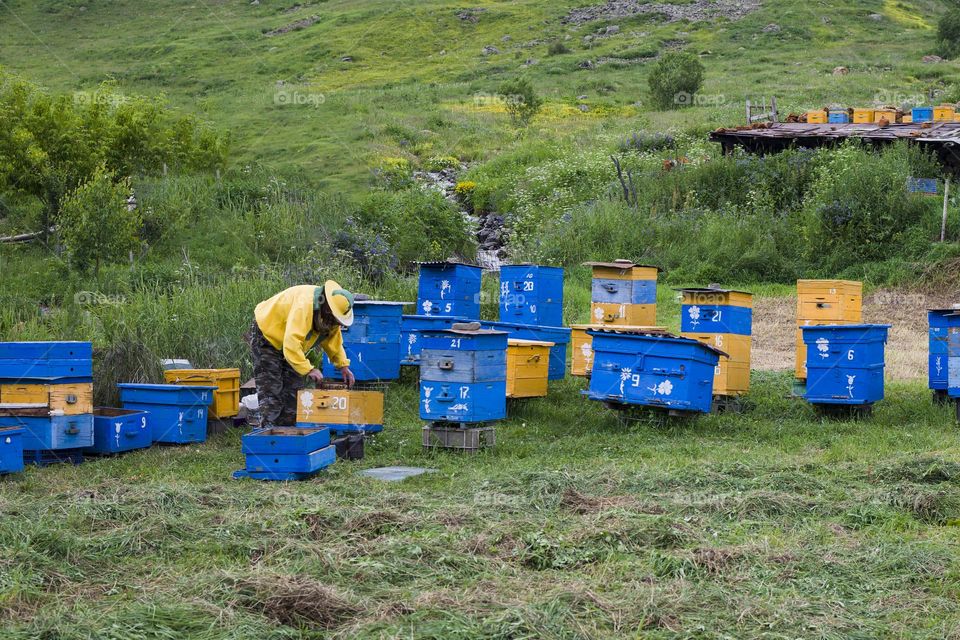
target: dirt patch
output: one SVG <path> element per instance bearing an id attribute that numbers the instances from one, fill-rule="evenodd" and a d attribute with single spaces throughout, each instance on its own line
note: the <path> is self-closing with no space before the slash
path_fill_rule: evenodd
<path id="1" fill-rule="evenodd" d="M 891 324 L 886 349 L 886 378 L 894 380 L 924 379 L 927 375 L 928 333 L 927 308 L 948 308 L 954 301 L 951 297 L 891 290 L 882 290 L 869 294 L 863 300 L 863 322 L 868 323 Z M 757 370 L 793 370 L 795 357 L 796 297 L 759 297 L 754 300 L 752 359 L 752 369 Z"/>
<path id="2" fill-rule="evenodd" d="M 740 550 L 734 549 L 712 548 L 700 548 L 693 551 L 693 561 L 695 565 L 711 574 L 716 574 L 720 573 L 729 565 L 741 556 Z"/>
<path id="3" fill-rule="evenodd" d="M 360 612 L 361 608 L 331 588 L 307 577 L 282 575 L 264 575 L 237 581 L 235 585 L 238 604 L 257 612 L 277 623 L 293 627 L 332 629 L 347 623 Z"/>
<path id="4" fill-rule="evenodd" d="M 697 0 L 684 4 L 649 3 L 644 0 L 609 0 L 604 4 L 575 9 L 561 20 L 568 24 L 579 24 L 599 20 L 621 19 L 644 14 L 661 16 L 667 22 L 686 20 L 691 22 L 710 21 L 722 18 L 730 20 L 738 20 L 759 8 L 761 4 L 759 0 Z"/>
<path id="5" fill-rule="evenodd" d="M 598 513 L 613 508 L 624 508 L 648 514 L 662 514 L 666 511 L 658 505 L 641 503 L 635 498 L 631 496 L 590 496 L 582 493 L 572 488 L 567 488 L 562 495 L 560 504 L 571 511 L 581 515 Z"/>
<path id="6" fill-rule="evenodd" d="M 265 32 L 264 36 L 271 37 L 301 30 L 313 25 L 320 20 L 320 15 L 315 15 L 291 23 L 281 27 Z"/>

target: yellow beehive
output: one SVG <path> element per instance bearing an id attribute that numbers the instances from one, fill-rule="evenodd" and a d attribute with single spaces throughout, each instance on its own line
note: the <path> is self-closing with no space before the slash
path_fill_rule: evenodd
<path id="1" fill-rule="evenodd" d="M 591 373 L 593 364 L 592 337 L 587 332 L 592 329 L 601 329 L 607 326 L 602 324 L 571 325 L 571 347 L 572 351 L 571 364 L 571 375 L 589 377 Z M 646 326 L 622 326 L 623 330 L 637 330 L 666 331 L 666 327 Z"/>
<path id="2" fill-rule="evenodd" d="M 897 123 L 897 111 L 893 109 L 878 109 L 874 111 L 873 122 L 878 123 L 882 120 L 886 120 L 890 123 Z"/>
<path id="3" fill-rule="evenodd" d="M 855 108 L 853 111 L 853 115 L 852 122 L 859 124 L 873 123 L 875 116 L 875 110 L 871 109 L 863 109 Z"/>
<path id="4" fill-rule="evenodd" d="M 382 425 L 384 414 L 384 394 L 378 391 L 361 391 L 346 389 L 327 390 L 323 389 L 305 389 L 298 392 L 297 424 L 368 425 Z"/>
<path id="5" fill-rule="evenodd" d="M 751 360 L 752 337 L 748 335 L 711 333 L 707 334 L 692 332 L 682 332 L 681 337 L 693 339 L 713 347 L 727 354 L 727 360 L 737 364 L 744 364 L 749 367 Z"/>
<path id="6" fill-rule="evenodd" d="M 956 113 L 956 108 L 951 105 L 941 105 L 941 106 L 933 108 L 933 120 L 936 122 L 951 122 L 954 120 Z"/>
<path id="7" fill-rule="evenodd" d="M 853 281 L 833 280 L 797 280 L 798 301 L 797 312 L 798 326 L 808 321 L 861 322 L 862 318 L 862 283 Z"/>
<path id="8" fill-rule="evenodd" d="M 648 326 L 656 323 L 656 304 L 634 304 L 600 303 L 591 303 L 591 319 L 597 324 L 623 326 Z"/>
<path id="9" fill-rule="evenodd" d="M 828 111 L 821 109 L 819 110 L 806 111 L 806 119 L 808 124 L 824 124 L 828 123 Z"/>
<path id="10" fill-rule="evenodd" d="M 210 404 L 209 415 L 214 418 L 227 418 L 237 416 L 239 409 L 240 370 L 227 368 L 229 369 L 173 369 L 164 371 L 164 378 L 166 383 L 193 386 L 213 386 L 218 388 L 213 392 L 213 399 Z"/>
<path id="11" fill-rule="evenodd" d="M 508 340 L 506 394 L 508 398 L 518 398 L 541 397 L 546 396 L 548 391 L 548 382 L 550 349 L 555 343 L 550 342 L 514 339 Z"/>
<path id="12" fill-rule="evenodd" d="M 6 384 L 0 385 L 0 404 L 7 408 L 17 408 L 12 405 L 33 405 L 29 408 L 45 409 L 54 415 L 77 415 L 93 413 L 93 383 L 77 383 L 75 384 Z"/>
<path id="13" fill-rule="evenodd" d="M 912 114 L 904 114 L 901 118 L 901 123 L 906 124 L 912 124 L 913 122 Z"/>

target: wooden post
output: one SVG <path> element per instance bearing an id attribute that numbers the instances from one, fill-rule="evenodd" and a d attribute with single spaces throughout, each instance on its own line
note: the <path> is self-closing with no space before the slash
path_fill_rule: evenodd
<path id="1" fill-rule="evenodd" d="M 748 125 L 752 123 L 752 117 L 751 102 L 748 98 L 746 101 L 746 122 Z"/>
<path id="2" fill-rule="evenodd" d="M 948 176 L 945 181 L 943 206 L 942 221 L 940 239 L 941 243 L 945 241 L 948 209 L 948 202 L 950 186 L 950 177 Z"/>

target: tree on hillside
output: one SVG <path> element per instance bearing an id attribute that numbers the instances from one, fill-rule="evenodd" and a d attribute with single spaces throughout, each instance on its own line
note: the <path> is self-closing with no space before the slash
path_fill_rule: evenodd
<path id="1" fill-rule="evenodd" d="M 74 95 L 51 95 L 32 84 L 0 70 L 0 138 L 0 194 L 35 197 L 43 206 L 42 222 L 45 230 L 58 222 L 60 204 L 64 197 L 93 176 L 98 167 L 104 167 L 113 176 L 158 175 L 166 167 L 183 171 L 208 171 L 223 165 L 226 155 L 227 140 L 190 116 L 176 115 L 159 99 L 129 98 L 111 93 L 111 87 L 104 85 L 96 92 L 80 92 Z"/>
<path id="2" fill-rule="evenodd" d="M 660 109 L 672 109 L 693 104 L 694 97 L 701 87 L 704 79 L 704 67 L 697 56 L 687 52 L 672 51 L 664 54 L 657 63 L 648 79 L 653 104 Z"/>
<path id="3" fill-rule="evenodd" d="M 99 275 L 101 263 L 113 263 L 125 260 L 129 251 L 138 245 L 142 223 L 138 209 L 129 211 L 126 202 L 130 189 L 129 180 L 116 178 L 103 164 L 95 168 L 91 176 L 73 192 L 64 198 L 61 204 L 59 220 L 60 235 L 72 265 L 83 272 L 93 267 L 94 275 Z"/>
<path id="4" fill-rule="evenodd" d="M 940 19 L 938 25 L 938 47 L 942 56 L 949 58 L 955 58 L 960 51 L 960 8 L 952 8 L 945 13 Z"/>
<path id="5" fill-rule="evenodd" d="M 514 124 L 518 126 L 526 127 L 542 107 L 543 101 L 537 94 L 531 82 L 526 77 L 504 82 L 500 87 L 498 93 L 504 99 L 507 110 Z"/>

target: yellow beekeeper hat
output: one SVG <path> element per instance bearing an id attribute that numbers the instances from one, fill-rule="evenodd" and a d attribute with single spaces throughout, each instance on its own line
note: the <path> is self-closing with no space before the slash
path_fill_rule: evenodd
<path id="1" fill-rule="evenodd" d="M 327 280 L 323 286 L 325 300 L 334 317 L 340 325 L 347 327 L 351 326 L 354 321 L 353 304 L 354 306 L 354 295 L 350 292 L 344 289 L 336 282 L 332 280 Z"/>

